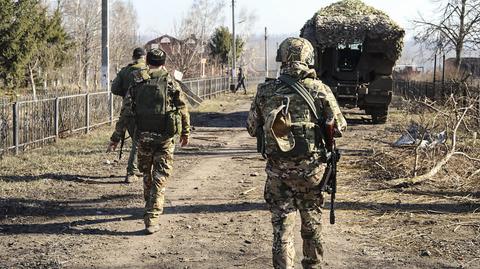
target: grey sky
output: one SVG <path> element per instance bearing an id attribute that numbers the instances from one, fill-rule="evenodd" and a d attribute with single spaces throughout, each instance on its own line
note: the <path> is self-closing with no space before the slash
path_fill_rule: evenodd
<path id="1" fill-rule="evenodd" d="M 265 26 L 269 28 L 270 33 L 274 34 L 297 33 L 303 25 L 307 19 L 311 18 L 318 9 L 336 1 L 334 0 L 236 0 L 238 9 L 244 8 L 253 11 L 257 14 L 258 20 L 252 33 L 262 33 Z M 173 1 L 157 0 L 131 0 L 137 10 L 139 16 L 140 32 L 143 35 L 149 35 L 161 33 L 170 33 L 173 31 L 174 21 L 180 18 L 185 14 L 193 0 L 177 0 Z M 364 2 L 379 9 L 384 11 L 388 14 L 401 25 L 406 28 L 410 27 L 409 21 L 417 16 L 418 12 L 430 14 L 435 6 L 430 0 L 364 0 Z M 224 14 L 225 18 L 224 24 L 229 26 L 231 23 L 230 0 L 223 0 L 228 4 Z"/>

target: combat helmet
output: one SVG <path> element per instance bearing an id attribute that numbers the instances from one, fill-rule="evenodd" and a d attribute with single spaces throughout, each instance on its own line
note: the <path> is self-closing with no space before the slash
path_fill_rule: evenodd
<path id="1" fill-rule="evenodd" d="M 279 46 L 277 52 L 276 61 L 283 63 L 297 62 L 301 62 L 305 63 L 310 66 L 314 64 L 314 49 L 311 43 L 307 39 L 295 37 L 289 37 L 282 42 Z"/>

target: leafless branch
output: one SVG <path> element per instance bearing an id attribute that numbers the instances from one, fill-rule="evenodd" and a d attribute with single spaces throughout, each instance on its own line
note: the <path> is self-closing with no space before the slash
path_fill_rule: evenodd
<path id="1" fill-rule="evenodd" d="M 451 100 L 455 108 L 453 113 L 455 113 L 456 117 L 456 121 L 454 127 L 452 131 L 451 146 L 447 154 L 439 161 L 438 161 L 430 171 L 422 175 L 411 178 L 402 178 L 390 181 L 388 185 L 395 186 L 400 186 L 420 183 L 424 181 L 432 179 L 442 168 L 454 155 L 461 155 L 472 161 L 480 161 L 480 160 L 471 157 L 463 152 L 459 152 L 456 150 L 457 146 L 457 136 L 458 130 L 465 118 L 467 114 L 473 107 L 473 105 L 466 107 L 457 108 L 458 102 L 452 97 L 450 97 L 454 100 Z"/>

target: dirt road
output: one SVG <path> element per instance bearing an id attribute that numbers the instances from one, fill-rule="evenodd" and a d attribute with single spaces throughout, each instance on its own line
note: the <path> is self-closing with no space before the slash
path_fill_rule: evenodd
<path id="1" fill-rule="evenodd" d="M 251 97 L 236 97 L 228 96 L 193 113 L 195 128 L 190 146 L 176 150 L 174 174 L 167 188 L 165 212 L 161 220 L 162 232 L 148 236 L 143 235 L 143 214 L 142 185 L 140 181 L 130 184 L 122 184 L 126 159 L 115 163 L 115 155 L 103 153 L 111 128 L 106 128 L 81 137 L 62 140 L 57 144 L 23 154 L 17 157 L 6 157 L 0 163 L 0 268 L 259 268 L 271 268 L 271 234 L 270 215 L 263 201 L 264 161 L 256 152 L 255 139 L 249 138 L 244 126 Z M 479 232 L 477 226 L 467 224 L 478 219 L 478 203 L 436 197 L 436 203 L 431 202 L 433 194 L 420 189 L 404 191 L 384 189 L 369 177 L 368 159 L 377 151 L 388 147 L 388 138 L 395 131 L 392 124 L 382 125 L 362 124 L 361 115 L 349 114 L 351 128 L 339 143 L 343 153 L 340 169 L 337 222 L 334 226 L 328 224 L 328 209 L 324 217 L 324 235 L 326 247 L 325 268 L 480 268 Z M 301 269 L 301 241 L 297 238 L 297 267 Z"/>

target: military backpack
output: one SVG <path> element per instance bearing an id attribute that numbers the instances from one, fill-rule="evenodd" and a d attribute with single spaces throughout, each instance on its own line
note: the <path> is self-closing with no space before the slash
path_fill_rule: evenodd
<path id="1" fill-rule="evenodd" d="M 130 90 L 132 97 L 132 110 L 135 116 L 136 127 L 138 132 L 150 132 L 160 134 L 167 138 L 180 134 L 182 128 L 181 121 L 181 117 L 178 108 L 174 105 L 173 98 L 175 91 L 171 84 L 168 74 L 161 75 L 149 78 L 139 83 Z"/>

